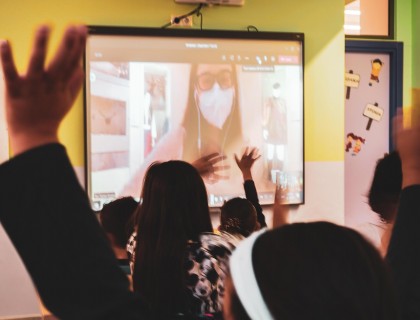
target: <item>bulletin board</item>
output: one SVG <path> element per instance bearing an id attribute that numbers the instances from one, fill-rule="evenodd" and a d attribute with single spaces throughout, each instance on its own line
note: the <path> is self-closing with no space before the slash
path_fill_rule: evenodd
<path id="1" fill-rule="evenodd" d="M 399 42 L 371 41 L 364 41 L 346 40 L 345 69 L 345 128 L 344 139 L 345 161 L 345 224 L 354 228 L 367 223 L 375 223 L 378 218 L 371 210 L 367 202 L 367 197 L 377 160 L 394 148 L 392 138 L 392 118 L 397 113 L 397 108 L 402 107 L 402 96 L 403 44 Z"/>

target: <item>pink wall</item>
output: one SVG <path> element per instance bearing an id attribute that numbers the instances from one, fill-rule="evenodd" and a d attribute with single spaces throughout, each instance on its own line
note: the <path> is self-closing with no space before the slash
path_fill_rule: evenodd
<path id="1" fill-rule="evenodd" d="M 361 34 L 368 35 L 381 35 L 385 36 L 388 35 L 388 4 L 389 0 L 360 0 L 361 20 Z"/>

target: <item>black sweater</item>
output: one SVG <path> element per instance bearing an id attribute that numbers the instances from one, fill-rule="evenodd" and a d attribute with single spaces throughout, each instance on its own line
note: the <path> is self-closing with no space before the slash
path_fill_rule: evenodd
<path id="1" fill-rule="evenodd" d="M 145 309 L 136 295 L 129 291 L 129 284 L 127 278 L 119 267 L 104 233 L 92 211 L 87 196 L 79 184 L 63 146 L 56 144 L 49 144 L 25 152 L 0 166 L 0 221 L 22 259 L 45 305 L 50 311 L 61 319 L 148 319 Z"/>
<path id="2" fill-rule="evenodd" d="M 401 194 L 399 208 L 388 250 L 387 259 L 392 270 L 397 292 L 401 314 L 403 320 L 420 319 L 420 185 L 414 185 L 404 189 Z"/>

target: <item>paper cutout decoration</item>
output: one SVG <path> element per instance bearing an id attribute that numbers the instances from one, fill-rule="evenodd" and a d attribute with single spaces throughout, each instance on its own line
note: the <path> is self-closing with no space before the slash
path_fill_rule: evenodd
<path id="1" fill-rule="evenodd" d="M 350 92 L 351 88 L 358 88 L 360 83 L 360 75 L 356 74 L 353 74 L 353 70 L 351 70 L 347 73 L 345 73 L 345 86 L 347 87 L 346 94 L 346 99 L 349 100 L 350 98 Z"/>
<path id="2" fill-rule="evenodd" d="M 365 144 L 366 139 L 363 138 L 354 134 L 354 133 L 351 132 L 347 134 L 347 139 L 345 147 L 345 151 L 347 152 L 351 152 L 352 157 L 353 156 L 355 156 L 361 151 L 362 145 L 363 144 Z"/>
<path id="3" fill-rule="evenodd" d="M 379 108 L 377 103 L 373 104 L 375 105 L 369 104 L 367 104 L 364 111 L 363 115 L 369 119 L 366 129 L 366 130 L 370 130 L 371 125 L 373 121 L 373 120 L 378 121 L 380 121 L 383 115 L 384 110 L 380 108 Z"/>
<path id="4" fill-rule="evenodd" d="M 375 82 L 379 83 L 379 75 L 382 67 L 384 63 L 379 59 L 375 59 L 371 61 L 372 66 L 371 73 L 369 84 L 369 86 L 372 86 L 373 82 Z"/>

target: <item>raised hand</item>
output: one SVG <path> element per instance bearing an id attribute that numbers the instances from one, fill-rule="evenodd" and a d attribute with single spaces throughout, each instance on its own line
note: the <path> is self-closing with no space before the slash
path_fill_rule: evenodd
<path id="1" fill-rule="evenodd" d="M 237 164 L 242 173 L 244 180 L 252 180 L 252 176 L 251 169 L 256 160 L 260 158 L 262 156 L 259 153 L 257 148 L 252 148 L 246 147 L 240 159 L 235 153 L 234 157 Z"/>
<path id="2" fill-rule="evenodd" d="M 273 208 L 273 227 L 279 227 L 281 226 L 289 223 L 290 208 L 286 203 L 285 205 L 286 199 L 287 191 L 280 187 L 281 186 L 276 186 L 275 193 L 275 198 Z"/>
<path id="3" fill-rule="evenodd" d="M 401 159 L 403 177 L 402 188 L 407 187 L 411 185 L 420 184 L 420 119 L 415 119 L 413 126 L 409 128 L 404 128 L 403 123 L 403 116 L 401 110 L 393 120 L 393 127 L 394 139 L 398 153 Z"/>
<path id="4" fill-rule="evenodd" d="M 231 167 L 228 165 L 224 165 L 223 162 L 227 157 L 218 153 L 213 153 L 202 157 L 193 162 L 192 164 L 197 170 L 201 176 L 206 182 L 211 183 L 215 183 L 222 179 L 228 179 L 228 176 L 221 174 L 224 171 L 229 169 Z M 222 163 L 220 166 L 220 161 Z"/>
<path id="5" fill-rule="evenodd" d="M 61 122 L 72 106 L 80 90 L 84 77 L 81 61 L 84 51 L 87 31 L 85 26 L 70 26 L 66 30 L 58 50 L 49 64 L 45 66 L 50 28 L 46 26 L 41 26 L 37 30 L 31 56 L 26 73 L 18 74 L 14 61 L 10 43 L 6 41 L 1 43 L 0 54 L 5 81 L 6 93 L 6 113 L 11 144 L 14 153 L 18 154 L 36 146 L 58 141 L 57 131 Z"/>

